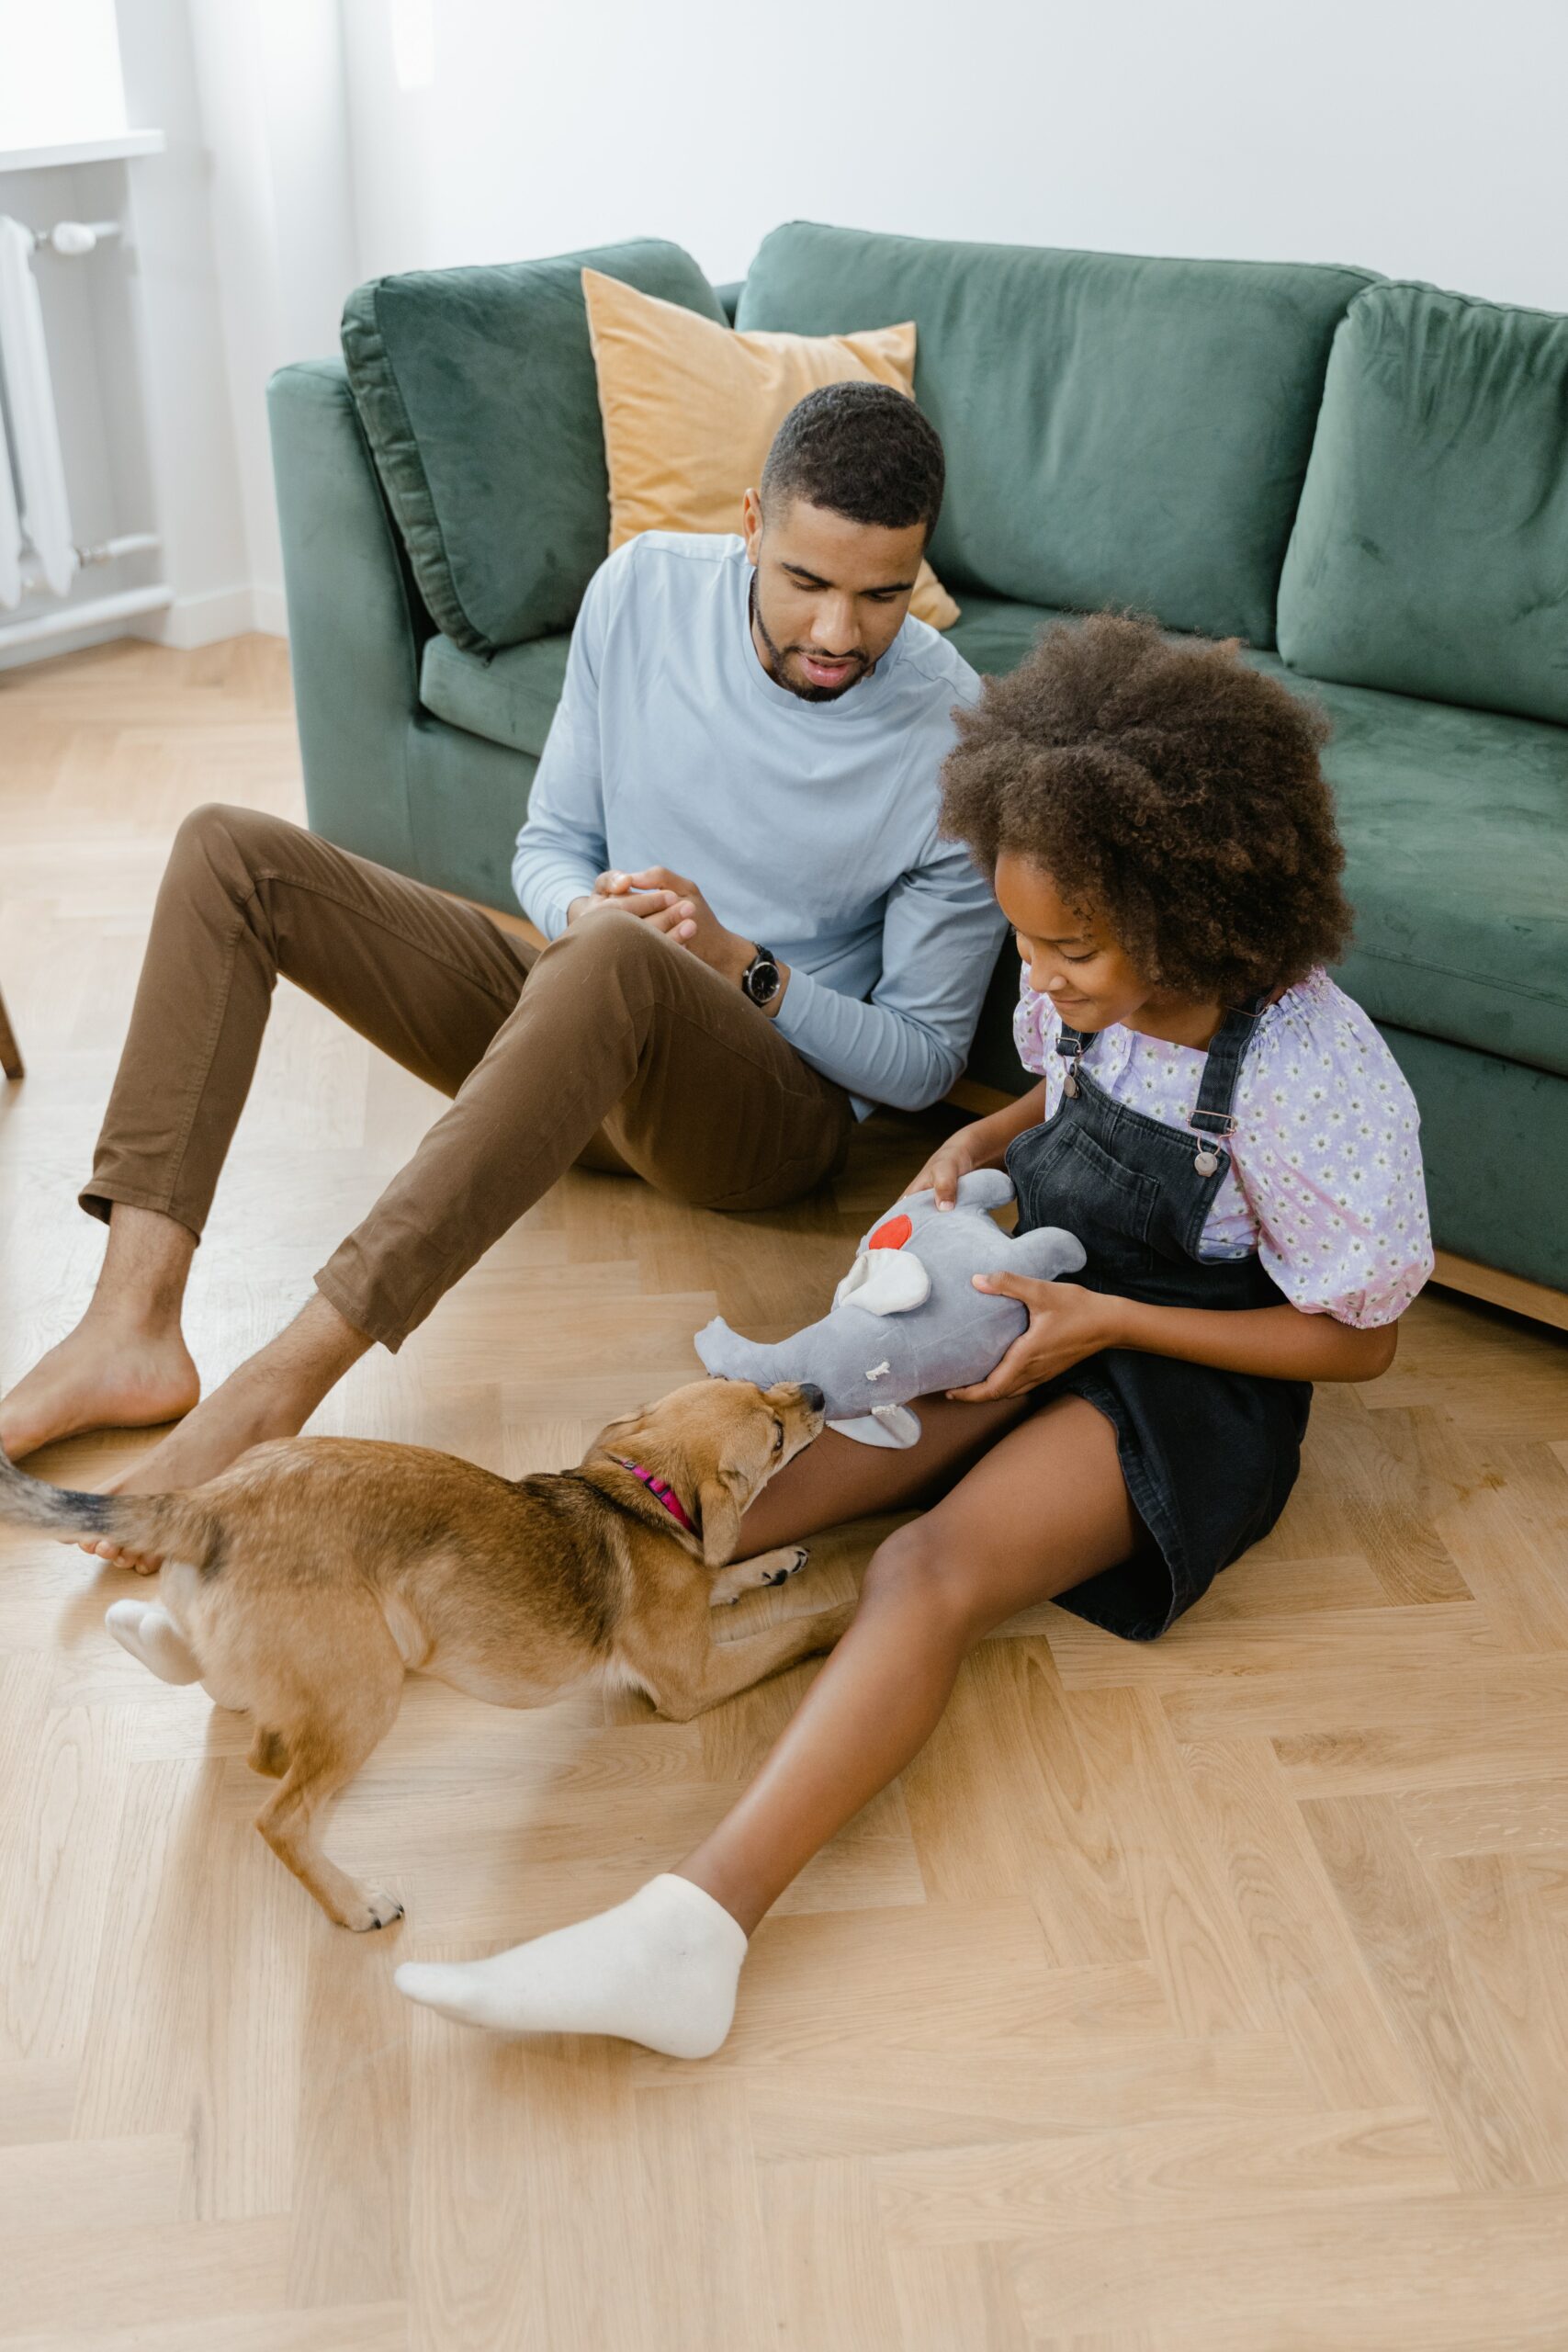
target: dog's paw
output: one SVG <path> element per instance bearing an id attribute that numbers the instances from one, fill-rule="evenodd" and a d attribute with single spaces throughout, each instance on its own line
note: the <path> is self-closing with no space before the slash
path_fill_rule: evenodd
<path id="1" fill-rule="evenodd" d="M 392 1894 L 383 1890 L 368 1890 L 362 1905 L 354 1913 L 345 1917 L 344 1924 L 355 1933 L 363 1933 L 389 1927 L 404 1917 L 404 1905 Z"/>
<path id="2" fill-rule="evenodd" d="M 757 1557 L 733 1564 L 715 1583 L 710 1591 L 710 1606 L 735 1606 L 748 1593 L 784 1584 L 798 1573 L 810 1556 L 806 1546 L 783 1547 Z"/>

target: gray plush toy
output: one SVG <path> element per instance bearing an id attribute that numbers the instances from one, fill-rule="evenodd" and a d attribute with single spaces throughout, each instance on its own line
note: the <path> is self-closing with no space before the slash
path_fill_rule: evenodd
<path id="1" fill-rule="evenodd" d="M 810 1381 L 825 1390 L 829 1425 L 862 1442 L 905 1448 L 918 1441 L 921 1428 L 908 1399 L 984 1380 L 1027 1326 L 1027 1312 L 1020 1301 L 975 1290 L 973 1274 L 1009 1272 L 1041 1281 L 1077 1272 L 1086 1261 L 1077 1238 L 1058 1227 L 1040 1227 L 1020 1238 L 1004 1233 L 988 1212 L 1013 1200 L 1013 1184 L 1002 1171 L 983 1170 L 962 1176 L 953 1209 L 939 1211 L 930 1190 L 901 1198 L 863 1239 L 853 1264 L 837 1288 L 830 1314 L 774 1346 L 745 1340 L 716 1318 L 695 1336 L 696 1351 L 710 1374 L 758 1382 Z"/>

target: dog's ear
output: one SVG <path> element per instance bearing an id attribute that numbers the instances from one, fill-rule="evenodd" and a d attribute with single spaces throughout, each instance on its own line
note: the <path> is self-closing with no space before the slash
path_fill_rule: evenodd
<path id="1" fill-rule="evenodd" d="M 705 1564 L 711 1567 L 719 1567 L 732 1559 L 739 1536 L 744 1507 L 741 1497 L 747 1483 L 740 1472 L 720 1466 L 702 1481 L 697 1491 L 698 1532 Z"/>
<path id="2" fill-rule="evenodd" d="M 646 1423 L 649 1408 L 643 1407 L 614 1419 L 602 1428 L 588 1452 L 602 1450 L 625 1450 L 633 1437 L 640 1433 Z"/>

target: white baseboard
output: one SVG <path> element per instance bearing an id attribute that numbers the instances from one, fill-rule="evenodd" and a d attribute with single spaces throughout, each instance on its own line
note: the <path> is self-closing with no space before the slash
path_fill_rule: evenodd
<path id="1" fill-rule="evenodd" d="M 288 636 L 282 589 L 239 585 L 177 599 L 165 610 L 132 618 L 85 622 L 80 629 L 64 629 L 46 639 L 27 645 L 6 648 L 0 630 L 0 672 L 58 657 L 62 654 L 131 636 L 180 650 L 193 650 L 254 630 L 280 637 Z"/>
<path id="2" fill-rule="evenodd" d="M 65 653 L 112 641 L 130 634 L 135 624 L 123 620 L 84 624 L 80 629 L 62 631 L 60 635 L 30 644 L 7 647 L 0 643 L 0 673 L 58 658 Z"/>
<path id="3" fill-rule="evenodd" d="M 254 631 L 287 639 L 288 628 L 285 594 L 280 585 L 259 583 L 252 588 L 252 616 L 250 626 Z"/>
<path id="4" fill-rule="evenodd" d="M 200 595 L 176 599 L 166 614 L 151 617 L 138 631 L 151 639 L 181 650 L 192 650 L 238 635 L 257 632 L 286 639 L 288 633 L 284 594 L 280 586 L 260 583 L 209 592 Z"/>
<path id="5" fill-rule="evenodd" d="M 250 631 L 254 626 L 254 591 L 246 584 L 177 598 L 164 614 L 152 616 L 134 626 L 134 634 L 177 650 L 193 650 Z"/>

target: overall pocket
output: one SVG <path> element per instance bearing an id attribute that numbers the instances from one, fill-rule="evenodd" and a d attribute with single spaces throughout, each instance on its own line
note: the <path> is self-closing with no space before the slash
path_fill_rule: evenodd
<path id="1" fill-rule="evenodd" d="M 1157 1259 L 1149 1238 L 1160 1192 L 1157 1178 L 1124 1166 L 1089 1132 L 1084 1123 L 1072 1122 L 1045 1163 L 1031 1159 L 1021 1170 L 1025 1183 L 1019 1188 L 1031 1224 L 1058 1224 L 1078 1236 L 1089 1256 L 1089 1271 L 1101 1284 L 1115 1288 L 1119 1278 L 1132 1279 L 1153 1271 Z"/>

